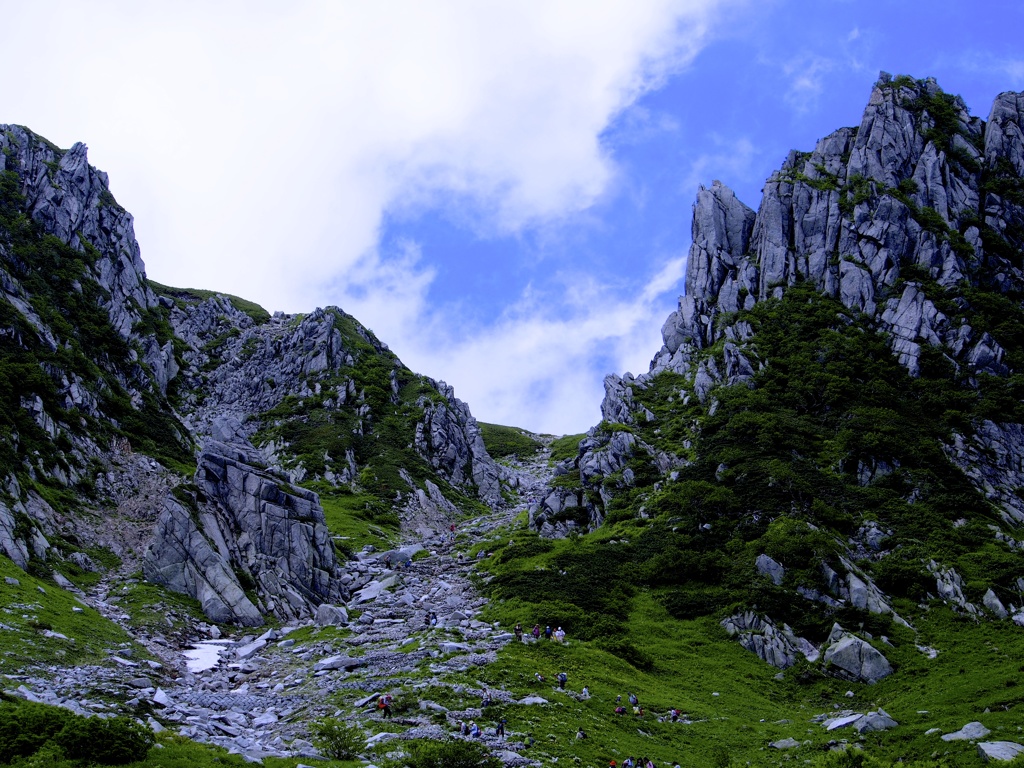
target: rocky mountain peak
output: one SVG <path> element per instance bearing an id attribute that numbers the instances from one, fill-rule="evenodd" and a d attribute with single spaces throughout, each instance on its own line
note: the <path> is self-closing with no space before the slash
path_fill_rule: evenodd
<path id="1" fill-rule="evenodd" d="M 411 372 L 374 334 L 338 307 L 319 308 L 302 315 L 273 315 L 240 297 L 161 286 L 147 279 L 130 215 L 112 198 L 106 175 L 90 166 L 84 143 L 63 151 L 22 126 L 1 126 L 0 131 L 0 285 L 5 332 L 0 334 L 2 427 L 12 438 L 0 445 L 0 549 L 25 568 L 63 561 L 62 552 L 100 542 L 132 566 L 142 561 L 147 578 L 198 599 L 211 620 L 257 625 L 269 614 L 283 620 L 311 617 L 320 604 L 339 601 L 347 592 L 320 495 L 397 528 L 402 514 L 440 526 L 456 513 L 452 499 L 496 507 L 501 501 L 501 472 L 484 447 L 474 417 L 448 385 Z M 67 508 L 71 498 L 81 499 L 91 515 L 119 522 L 82 534 L 79 509 Z M 148 456 L 146 483 L 133 476 L 136 452 Z"/>
<path id="2" fill-rule="evenodd" d="M 645 374 L 607 377 L 601 423 L 580 443 L 578 455 L 562 463 L 563 479 L 533 512 L 534 525 L 551 536 L 600 524 L 617 495 L 642 496 L 638 472 L 654 472 L 648 479 L 674 477 L 695 460 L 703 419 L 716 413 L 719 387 L 753 386 L 759 374 L 772 366 L 759 339 L 754 309 L 767 302 L 778 302 L 797 286 L 838 303 L 840 324 L 858 324 L 882 338 L 911 377 L 921 376 L 925 357 L 931 374 L 948 367 L 951 387 L 966 387 L 974 400 L 980 388 L 1012 386 L 1010 377 L 1024 362 L 1019 353 L 1007 351 L 1021 341 L 1004 318 L 1024 296 L 1020 254 L 1024 247 L 1024 133 L 1023 95 L 1005 92 L 996 98 L 987 120 L 971 116 L 961 98 L 943 92 L 936 82 L 882 73 L 871 92 L 859 126 L 831 132 L 809 152 L 793 151 L 767 181 L 756 213 L 719 180 L 697 190 L 684 292 L 662 328 L 663 345 Z M 946 439 L 946 451 L 989 498 L 1000 499 L 1007 519 L 1015 518 L 1019 505 L 1008 491 L 1019 478 L 1010 457 L 1020 454 L 1014 428 L 990 414 Z M 877 457 L 864 464 L 867 479 L 892 470 L 892 462 Z M 1000 445 L 996 462 L 983 461 L 984 445 Z"/>
<path id="3" fill-rule="evenodd" d="M 663 327 L 664 346 L 652 364 L 652 370 L 686 371 L 693 350 L 705 348 L 731 333 L 727 315 L 781 293 L 788 286 L 805 282 L 853 310 L 874 316 L 891 335 L 893 346 L 910 371 L 915 372 L 921 343 L 946 347 L 952 355 L 977 370 L 1002 372 L 999 351 L 991 348 L 990 340 L 957 324 L 937 307 L 929 285 L 945 290 L 966 284 L 995 284 L 1004 292 L 1022 288 L 1024 275 L 1007 253 L 1023 246 L 1019 193 L 1006 195 L 1005 187 L 1018 185 L 1023 155 L 1021 94 L 1005 93 L 995 99 L 988 122 L 970 115 L 961 98 L 944 93 L 934 81 L 882 74 L 872 91 L 859 127 L 841 129 L 820 140 L 811 153 L 793 152 L 768 180 L 756 215 L 719 181 L 699 191 L 693 214 L 693 241 L 688 259 L 686 291 Z"/>

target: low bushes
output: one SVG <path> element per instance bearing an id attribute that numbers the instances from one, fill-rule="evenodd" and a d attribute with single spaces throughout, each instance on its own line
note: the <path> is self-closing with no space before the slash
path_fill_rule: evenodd
<path id="1" fill-rule="evenodd" d="M 144 759 L 154 742 L 153 734 L 145 727 L 126 717 L 103 719 L 96 717 L 84 717 L 60 708 L 31 702 L 0 701 L 0 763 L 8 763 L 20 758 L 30 757 L 44 750 L 54 760 L 61 758 L 105 765 L 123 765 Z"/>

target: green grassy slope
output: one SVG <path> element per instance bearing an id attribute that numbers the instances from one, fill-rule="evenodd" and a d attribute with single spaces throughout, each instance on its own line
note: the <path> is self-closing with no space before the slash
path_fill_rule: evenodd
<path id="1" fill-rule="evenodd" d="M 497 459 L 515 455 L 522 459 L 534 454 L 543 445 L 520 428 L 487 423 L 478 422 L 487 451 L 493 458 Z"/>
<path id="2" fill-rule="evenodd" d="M 51 664 L 74 665 L 101 663 L 108 659 L 107 651 L 132 644 L 130 636 L 118 626 L 83 604 L 72 594 L 47 581 L 42 580 L 22 571 L 6 557 L 0 555 L 0 672 L 12 674 L 45 667 Z M 136 647 L 136 654 L 146 655 L 140 647 Z M 15 580 L 17 584 L 8 583 L 8 579 Z"/>

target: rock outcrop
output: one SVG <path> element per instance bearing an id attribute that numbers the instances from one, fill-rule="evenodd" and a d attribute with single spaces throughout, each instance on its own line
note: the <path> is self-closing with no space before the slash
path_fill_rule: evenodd
<path id="1" fill-rule="evenodd" d="M 961 99 L 943 93 L 934 82 L 882 76 L 873 90 L 859 127 L 841 129 L 819 141 L 812 153 L 791 152 L 781 168 L 768 179 L 757 214 L 720 181 L 699 190 L 693 209 L 692 239 L 684 294 L 662 328 L 664 345 L 652 361 L 650 371 L 639 376 L 609 377 L 601 413 L 606 421 L 629 425 L 645 423 L 655 417 L 637 396 L 659 374 L 666 371 L 686 376 L 701 402 L 708 402 L 714 387 L 744 384 L 761 365 L 746 322 L 729 322 L 731 314 L 777 296 L 796 283 L 809 284 L 853 310 L 871 315 L 889 338 L 894 353 L 912 374 L 917 374 L 923 345 L 938 348 L 969 376 L 1008 374 L 1004 351 L 991 335 L 941 310 L 931 286 L 951 290 L 980 273 L 1005 290 L 1024 288 L 1024 273 L 1004 253 L 1024 247 L 1024 206 L 1019 191 L 1001 195 L 995 189 L 1019 190 L 1024 157 L 1024 99 L 1018 94 L 1000 94 L 987 121 L 971 116 Z M 974 436 L 960 436 L 950 450 L 1005 507 L 1009 516 L 1020 515 L 1020 502 L 1012 494 L 1024 441 L 1015 426 L 984 424 Z M 995 450 L 997 464 L 977 460 L 986 447 Z M 593 505 L 594 524 L 601 522 L 599 505 Z M 718 343 L 722 349 L 713 355 L 701 354 Z"/>
<path id="2" fill-rule="evenodd" d="M 839 326 L 851 324 L 886 341 L 893 357 L 913 379 L 949 369 L 948 386 L 980 400 L 989 390 L 1009 391 L 1021 361 L 1018 337 L 998 320 L 1024 296 L 1024 130 L 1024 95 L 1005 92 L 996 98 L 987 120 L 971 116 L 961 98 L 943 93 L 935 82 L 881 74 L 857 127 L 836 130 L 808 152 L 793 151 L 767 181 L 756 213 L 719 180 L 696 193 L 684 293 L 662 327 L 663 344 L 646 373 L 607 376 L 601 422 L 580 442 L 578 454 L 558 467 L 559 479 L 531 512 L 531 522 L 543 536 L 556 536 L 601 525 L 616 497 L 635 499 L 627 512 L 619 502 L 615 513 L 648 518 L 645 498 L 657 499 L 663 516 L 678 512 L 690 527 L 680 532 L 696 539 L 720 528 L 713 515 L 695 523 L 685 504 L 705 504 L 713 486 L 756 475 L 766 491 L 798 479 L 806 448 L 786 433 L 797 423 L 774 423 L 773 441 L 791 445 L 792 467 L 783 454 L 778 465 L 731 467 L 728 460 L 700 470 L 702 486 L 691 485 L 681 501 L 665 490 L 700 460 L 695 447 L 731 387 L 752 387 L 774 364 L 758 340 L 758 323 L 794 289 L 828 298 Z M 793 591 L 825 616 L 851 609 L 908 627 L 872 575 L 874 562 L 899 560 L 907 541 L 893 525 L 853 513 L 857 532 L 828 530 L 813 565 L 794 551 L 802 572 L 791 578 L 792 563 L 762 555 L 754 565 L 759 587 Z M 993 412 L 1010 410 L 1017 395 L 1009 394 L 1002 407 L 970 411 L 954 428 L 935 429 L 935 445 L 950 461 L 934 471 L 962 474 L 999 511 L 1000 527 L 981 501 L 971 514 L 943 508 L 949 531 L 983 522 L 997 542 L 1015 552 L 1023 549 L 1024 428 L 1008 413 L 1003 421 L 993 421 Z M 1005 619 L 1020 614 L 1024 591 L 1004 573 L 999 588 L 969 599 L 964 581 L 949 564 L 915 555 L 900 579 L 918 578 L 921 598 L 942 600 L 956 612 Z M 800 649 L 782 621 L 752 612 L 727 619 L 729 633 L 766 661 L 785 668 L 799 658 Z M 919 501 L 908 460 L 861 447 L 857 456 L 836 459 L 830 468 L 865 489 L 906 482 L 906 504 Z M 836 673 L 874 682 L 892 671 L 881 653 L 864 638 L 844 634 L 821 648 L 827 665 Z M 816 491 L 811 490 L 770 515 L 808 516 L 808 530 L 823 530 L 809 508 Z M 764 531 L 765 514 L 748 494 L 750 509 L 725 511 L 749 531 Z M 814 499 L 828 520 L 829 501 Z"/>
<path id="3" fill-rule="evenodd" d="M 448 517 L 455 515 L 448 497 L 472 496 L 494 508 L 501 503 L 502 472 L 487 453 L 472 413 L 447 385 L 410 372 L 371 332 L 337 307 L 295 316 L 275 315 L 234 296 L 162 287 L 147 280 L 131 217 L 110 195 L 106 175 L 89 166 L 85 144 L 62 150 L 20 126 L 0 127 L 0 171 L 3 188 L 0 216 L 0 352 L 14 363 L 25 387 L 4 403 L 3 433 L 12 437 L 0 456 L 0 551 L 23 567 L 54 556 L 49 538 L 59 534 L 85 545 L 107 545 L 134 566 L 142 552 L 140 528 L 149 526 L 152 539 L 145 558 L 146 576 L 198 598 L 211 619 L 256 625 L 264 613 L 285 620 L 311 616 L 319 604 L 341 600 L 340 571 L 316 495 L 294 484 L 312 480 L 377 499 L 383 515 L 422 503 Z M 81 496 L 91 518 L 109 518 L 110 524 L 82 526 L 75 510 L 52 509 L 33 488 L 37 481 Z M 151 458 L 145 470 L 161 477 L 144 488 L 132 486 L 125 461 L 140 451 Z M 198 465 L 190 487 L 179 474 L 191 461 Z M 322 430 L 333 433 L 325 451 Z M 315 439 L 303 441 L 314 421 Z"/>
<path id="4" fill-rule="evenodd" d="M 722 626 L 730 636 L 736 637 L 742 646 L 773 666 L 782 669 L 788 668 L 805 658 L 809 661 L 814 661 L 820 655 L 817 648 L 807 640 L 796 636 L 789 626 L 777 627 L 770 618 L 756 615 L 752 612 L 746 612 L 729 617 L 722 621 Z"/>
<path id="5" fill-rule="evenodd" d="M 865 640 L 843 630 L 839 625 L 835 625 L 822 655 L 822 660 L 826 667 L 831 667 L 850 679 L 871 683 L 875 683 L 892 673 L 892 667 L 884 655 Z"/>
<path id="6" fill-rule="evenodd" d="M 145 559 L 146 578 L 198 598 L 210 620 L 254 626 L 262 623 L 262 613 L 269 613 L 284 621 L 311 618 L 322 603 L 335 603 L 345 595 L 340 570 L 317 495 L 288 484 L 256 464 L 259 455 L 254 449 L 208 440 L 200 455 L 191 510 L 174 499 L 166 499 Z M 256 604 L 244 592 L 242 580 L 255 594 Z"/>

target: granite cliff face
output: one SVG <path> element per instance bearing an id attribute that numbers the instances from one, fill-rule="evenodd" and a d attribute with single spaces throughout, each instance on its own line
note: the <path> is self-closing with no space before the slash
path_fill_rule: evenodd
<path id="1" fill-rule="evenodd" d="M 440 527 L 454 508 L 446 496 L 493 506 L 501 502 L 501 473 L 484 448 L 475 419 L 447 385 L 412 373 L 369 331 L 336 307 L 298 316 L 274 315 L 234 297 L 160 287 L 147 281 L 130 215 L 111 196 L 105 174 L 89 167 L 83 143 L 62 151 L 21 126 L 0 127 L 3 217 L 0 226 L 1 395 L 4 400 L 0 551 L 23 568 L 61 568 L 69 555 L 99 544 L 130 564 L 142 563 L 147 578 L 198 598 L 210 619 L 258 626 L 268 614 L 283 620 L 311 617 L 319 605 L 337 603 L 348 595 L 343 562 L 337 558 L 318 493 L 298 486 L 312 483 L 321 492 L 361 499 L 383 522 L 416 516 Z M 149 457 L 145 483 L 138 476 L 140 454 Z"/>
<path id="2" fill-rule="evenodd" d="M 693 209 L 692 236 L 684 293 L 662 328 L 664 344 L 645 375 L 607 376 L 601 414 L 606 422 L 633 425 L 655 419 L 634 395 L 664 371 L 688 377 L 700 402 L 708 402 L 713 387 L 748 382 L 760 364 L 749 325 L 732 317 L 798 283 L 811 286 L 855 312 L 867 314 L 889 338 L 894 353 L 912 375 L 918 374 L 922 347 L 936 348 L 968 376 L 1010 374 L 1003 347 L 990 333 L 969 323 L 971 306 L 964 298 L 940 307 L 938 294 L 981 283 L 1011 297 L 1024 289 L 1020 252 L 1024 247 L 1024 205 L 1020 180 L 1024 170 L 1024 95 L 1004 92 L 994 101 L 988 121 L 970 115 L 960 98 L 943 93 L 935 82 L 883 75 L 872 92 L 859 128 L 843 128 L 819 141 L 812 153 L 792 151 L 781 168 L 768 179 L 756 214 L 720 181 L 699 190 Z M 581 444 L 580 457 L 572 463 L 584 480 L 620 471 L 639 444 L 614 446 L 597 431 Z M 600 522 L 600 504 L 587 504 L 592 523 Z M 658 457 L 652 446 L 640 445 L 641 450 Z M 661 464 L 673 464 L 673 458 L 660 456 Z M 538 519 L 551 518 L 541 507 Z"/>
<path id="3" fill-rule="evenodd" d="M 835 362 L 832 340 L 858 333 L 883 341 L 906 374 L 905 393 L 934 386 L 959 398 L 945 413 L 930 413 L 938 453 L 927 471 L 962 481 L 966 507 L 947 511 L 953 528 L 975 526 L 1012 553 L 1019 547 L 1021 458 L 1024 454 L 1017 378 L 1024 360 L 1017 322 L 1024 296 L 1024 95 L 1006 92 L 996 98 L 987 120 L 971 116 L 960 98 L 942 92 L 935 82 L 881 74 L 858 127 L 838 129 L 809 152 L 792 152 L 765 184 L 763 198 L 756 213 L 719 181 L 697 192 L 684 294 L 662 328 L 664 344 L 645 374 L 606 377 L 603 422 L 580 443 L 578 454 L 558 467 L 562 478 L 530 513 L 541 535 L 556 536 L 601 525 L 608 516 L 654 517 L 653 507 L 684 510 L 664 501 L 683 486 L 691 500 L 709 507 L 708 494 L 749 488 L 755 474 L 739 458 L 742 447 L 710 453 L 725 418 L 749 419 L 752 442 L 764 427 L 749 415 L 723 416 L 737 388 L 769 388 L 805 378 L 806 369 L 788 371 L 776 356 L 787 344 L 768 335 L 766 322 L 789 321 L 807 305 L 832 302 L 820 317 L 834 318 L 815 356 L 825 366 Z M 770 503 L 791 467 L 813 466 L 819 480 L 846 483 L 840 530 L 812 510 L 834 508 L 836 498 L 812 487 L 789 493 L 788 514 L 806 521 L 808 536 L 827 531 L 834 554 L 808 566 L 816 573 L 793 580 L 789 566 L 761 553 L 756 574 L 799 593 L 808 609 L 837 613 L 852 607 L 870 614 L 894 616 L 888 598 L 872 578 L 896 584 L 887 568 L 916 548 L 882 512 L 856 502 L 857 489 L 900 489 L 895 495 L 910 511 L 929 491 L 920 482 L 915 459 L 879 442 L 844 453 L 834 444 L 820 455 L 834 463 L 823 467 L 806 455 L 811 446 L 789 432 L 810 412 L 840 424 L 835 440 L 877 431 L 860 405 L 839 420 L 827 389 L 809 395 L 777 425 L 766 447 L 793 445 L 760 480 L 765 506 L 752 501 L 739 524 L 772 535 Z M 966 591 L 956 565 L 914 555 L 907 566 L 922 591 L 970 615 L 1024 619 L 1024 591 L 1013 565 L 1000 579 L 991 573 Z M 839 629 L 813 646 L 763 612 L 736 614 L 725 626 L 749 648 L 782 668 L 804 655 L 833 663 L 833 646 L 851 646 Z M 704 536 L 723 523 L 713 515 L 700 518 Z M 851 673 L 861 679 L 878 679 L 880 664 Z M 886 418 L 881 397 L 872 403 L 874 418 Z M 700 469 L 711 454 L 718 464 Z M 867 558 L 879 567 L 855 564 Z"/>

